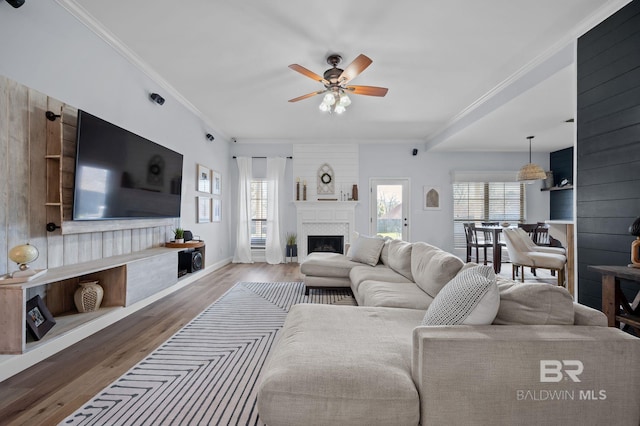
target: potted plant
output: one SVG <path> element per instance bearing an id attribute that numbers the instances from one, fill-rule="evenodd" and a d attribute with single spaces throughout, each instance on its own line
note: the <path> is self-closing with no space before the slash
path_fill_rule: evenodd
<path id="1" fill-rule="evenodd" d="M 179 228 L 174 229 L 174 234 L 176 244 L 177 243 L 184 243 L 184 231 L 182 228 L 178 227 Z"/>
<path id="2" fill-rule="evenodd" d="M 296 233 L 288 233 L 286 236 L 286 257 L 297 257 L 297 237 Z"/>

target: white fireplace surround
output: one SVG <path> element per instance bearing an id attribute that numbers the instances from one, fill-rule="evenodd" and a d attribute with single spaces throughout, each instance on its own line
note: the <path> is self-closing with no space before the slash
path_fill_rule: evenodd
<path id="1" fill-rule="evenodd" d="M 307 237 L 310 235 L 343 235 L 345 244 L 350 243 L 351 234 L 355 231 L 355 206 L 359 203 L 355 201 L 296 201 L 295 203 L 297 214 L 297 229 L 298 259 L 300 263 L 307 257 Z"/>

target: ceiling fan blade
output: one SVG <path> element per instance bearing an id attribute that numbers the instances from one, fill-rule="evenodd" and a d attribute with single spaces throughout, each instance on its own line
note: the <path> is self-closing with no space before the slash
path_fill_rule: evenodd
<path id="1" fill-rule="evenodd" d="M 354 94 L 361 95 L 374 96 L 383 97 L 388 93 L 388 88 L 371 86 L 361 86 L 355 85 L 357 86 L 348 86 L 344 89 Z"/>
<path id="2" fill-rule="evenodd" d="M 291 99 L 287 102 L 295 102 L 309 98 L 316 95 L 321 94 L 326 92 L 326 90 L 321 90 L 323 91 L 318 91 L 314 92 Z"/>
<path id="3" fill-rule="evenodd" d="M 340 76 L 338 80 L 341 84 L 343 84 L 353 79 L 368 67 L 372 62 L 372 60 L 366 56 L 361 53 L 353 62 L 346 67 Z"/>
<path id="4" fill-rule="evenodd" d="M 315 73 L 300 65 L 296 64 L 292 64 L 288 66 L 293 70 L 298 72 L 314 80 L 322 83 L 328 86 L 329 82 L 322 77 Z"/>

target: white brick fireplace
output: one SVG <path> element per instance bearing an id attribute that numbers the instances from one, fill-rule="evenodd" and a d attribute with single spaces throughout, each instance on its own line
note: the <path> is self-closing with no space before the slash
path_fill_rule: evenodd
<path id="1" fill-rule="evenodd" d="M 297 229 L 298 259 L 300 262 L 304 260 L 307 254 L 307 237 L 310 235 L 323 235 L 327 236 L 340 235 L 344 237 L 345 244 L 350 243 L 351 234 L 355 231 L 355 206 L 359 203 L 354 201 L 297 201 L 295 203 L 297 214 Z"/>

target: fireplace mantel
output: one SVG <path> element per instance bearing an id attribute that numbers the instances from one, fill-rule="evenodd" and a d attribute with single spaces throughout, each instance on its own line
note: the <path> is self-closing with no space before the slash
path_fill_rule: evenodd
<path id="1" fill-rule="evenodd" d="M 350 236 L 355 230 L 355 207 L 359 204 L 358 201 L 295 201 L 297 216 L 297 229 L 298 253 L 299 261 L 303 261 L 307 254 L 307 235 L 343 235 L 345 244 L 350 243 Z"/>

